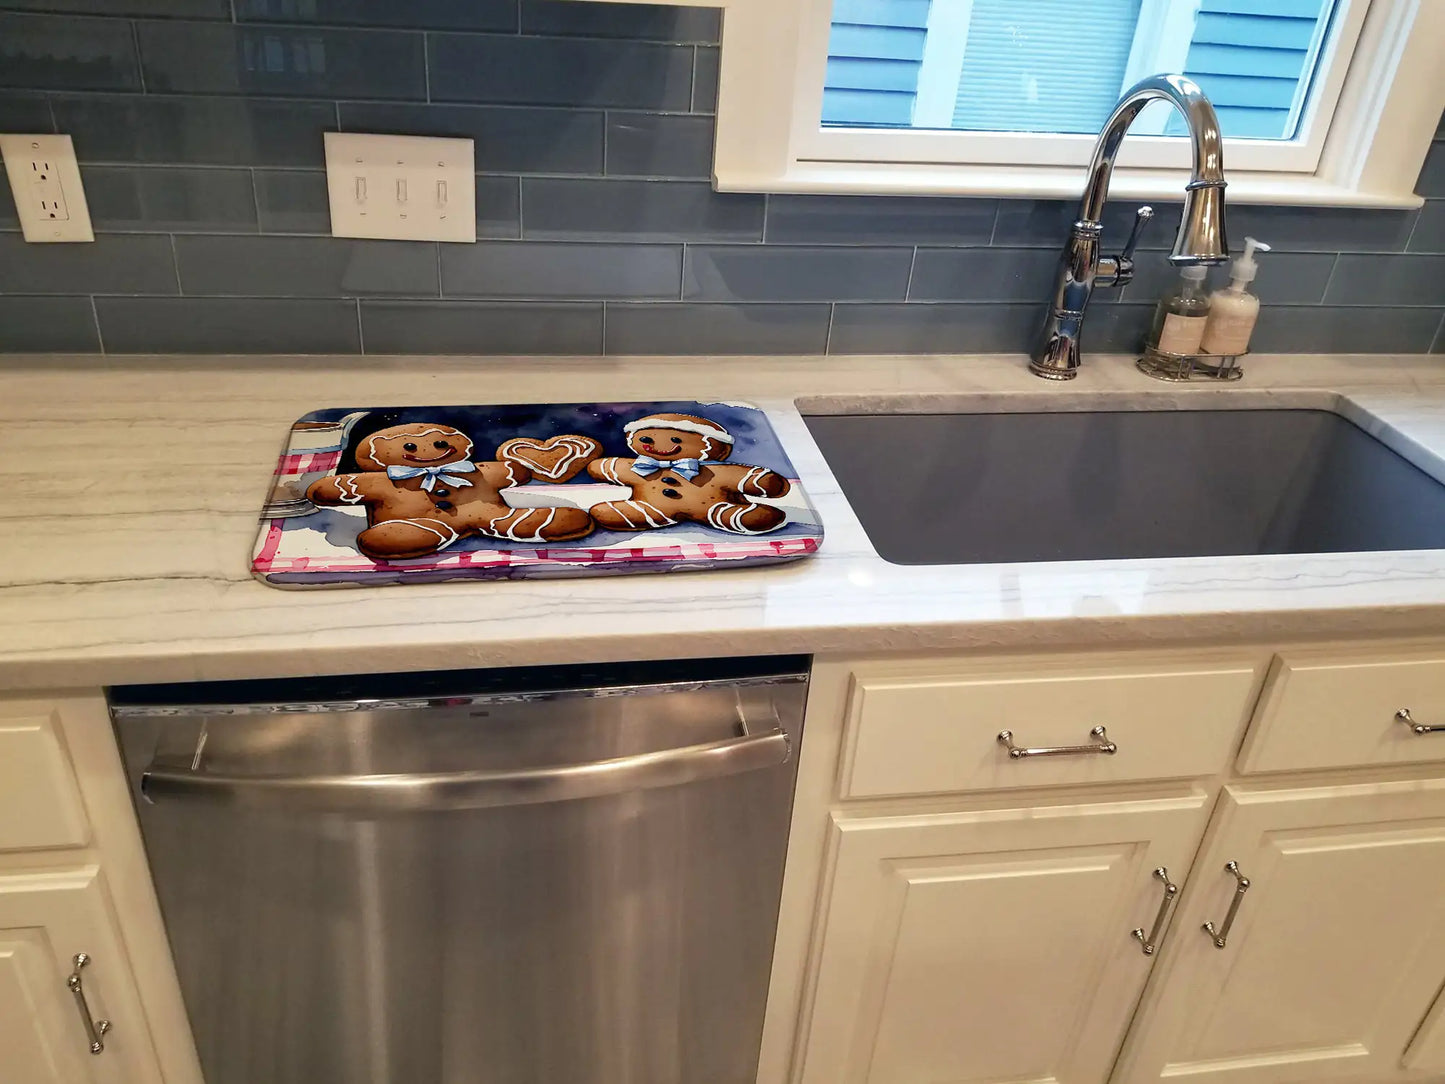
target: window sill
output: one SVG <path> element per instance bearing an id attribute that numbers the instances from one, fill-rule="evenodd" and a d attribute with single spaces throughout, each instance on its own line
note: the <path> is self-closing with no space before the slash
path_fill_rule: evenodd
<path id="1" fill-rule="evenodd" d="M 973 166 L 903 165 L 876 163 L 797 162 L 779 176 L 718 169 L 713 177 L 716 189 L 727 192 L 965 196 L 1013 198 L 1079 199 L 1084 185 L 1084 170 L 1075 168 Z M 1424 199 L 1417 195 L 1361 191 L 1335 184 L 1314 176 L 1226 171 L 1228 201 L 1241 204 L 1408 209 L 1419 207 Z M 1117 169 L 1111 181 L 1110 197 L 1166 201 L 1182 200 L 1186 176 L 1176 171 Z"/>

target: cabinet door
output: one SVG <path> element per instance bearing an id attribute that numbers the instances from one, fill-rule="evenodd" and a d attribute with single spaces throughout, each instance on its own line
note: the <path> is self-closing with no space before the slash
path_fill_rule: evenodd
<path id="1" fill-rule="evenodd" d="M 1275 1084 L 1350 1078 L 1376 1082 L 1428 1078 L 1428 1070 L 1440 1068 L 1429 1017 L 1445 978 L 1445 779 L 1302 789 L 1226 788 L 1209 845 L 1193 869 L 1170 943 L 1120 1063 L 1119 1082 L 1196 1079 L 1213 1084 Z M 1223 948 L 1201 927 L 1207 921 L 1220 928 L 1236 896 L 1240 904 Z M 1233 860 L 1249 884 L 1240 896 L 1236 876 L 1224 867 Z M 1405 1051 L 1419 1032 L 1413 1057 Z"/>
<path id="2" fill-rule="evenodd" d="M 95 866 L 80 869 L 0 875 L 0 1081 L 30 1084 L 159 1084 L 160 1078 L 130 974 L 114 930 Z M 113 1029 L 103 1036 L 104 1051 L 93 1056 L 76 1001 L 66 984 L 76 954 L 84 951 L 92 960 L 82 973 L 82 984 L 93 1020 L 110 1019 Z"/>
<path id="3" fill-rule="evenodd" d="M 804 1024 L 800 1077 L 807 1084 L 975 1084 L 1016 1081 L 1098 1084 L 1106 1078 L 1152 963 L 1130 930 L 1152 927 L 1164 893 L 1152 870 L 1163 865 L 1180 881 L 1204 826 L 1205 797 L 1193 794 L 1179 798 L 979 811 L 970 813 L 859 818 L 834 815 L 832 858 L 810 1016 Z"/>

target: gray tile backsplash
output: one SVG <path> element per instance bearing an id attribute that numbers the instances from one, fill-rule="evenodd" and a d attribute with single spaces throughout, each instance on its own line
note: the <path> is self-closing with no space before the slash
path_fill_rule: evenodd
<path id="1" fill-rule="evenodd" d="M 1077 204 L 1066 200 L 715 193 L 709 184 L 722 17 L 716 9 L 522 0 L 0 0 L 0 131 L 60 131 L 73 136 L 98 237 L 93 245 L 24 245 L 7 187 L 0 184 L 0 351 L 561 354 L 1016 352 L 1025 348 L 1039 323 L 1055 259 Z M 1230 205 L 1227 226 L 1236 249 L 1248 233 L 1272 244 L 1256 283 L 1264 305 L 1254 347 L 1274 351 L 1445 351 L 1445 116 L 1417 187 L 1428 202 L 1418 212 Z M 336 130 L 470 137 L 476 142 L 477 245 L 331 239 L 321 133 Z M 1091 350 L 1135 350 L 1150 323 L 1154 299 L 1178 280 L 1166 259 L 1178 217 L 1178 204 L 1161 204 L 1140 246 L 1136 279 L 1125 291 L 1101 290 L 1087 322 Z M 1106 210 L 1106 247 L 1130 228 L 1135 207 L 1119 199 Z"/>
<path id="2" fill-rule="evenodd" d="M 378 295 L 431 298 L 439 296 L 436 242 L 372 241 L 327 237 L 201 237 L 179 236 L 175 238 L 175 252 L 182 292 L 189 296 L 289 297 L 346 298 Z"/>

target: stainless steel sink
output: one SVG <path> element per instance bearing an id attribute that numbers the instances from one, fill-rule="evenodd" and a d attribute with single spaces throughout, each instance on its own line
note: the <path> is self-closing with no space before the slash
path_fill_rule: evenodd
<path id="1" fill-rule="evenodd" d="M 891 563 L 915 565 L 1445 548 L 1445 486 L 1339 415 L 1321 410 L 1238 410 L 964 414 L 804 415 L 808 426 L 878 553 Z"/>

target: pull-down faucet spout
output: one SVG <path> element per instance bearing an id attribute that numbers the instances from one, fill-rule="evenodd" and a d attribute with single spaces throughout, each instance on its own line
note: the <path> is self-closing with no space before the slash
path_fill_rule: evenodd
<path id="1" fill-rule="evenodd" d="M 1138 82 L 1124 94 L 1103 127 L 1093 152 L 1078 216 L 1062 251 L 1051 307 L 1029 365 L 1034 374 L 1053 379 L 1072 379 L 1080 366 L 1080 334 L 1088 303 L 1096 286 L 1124 286 L 1133 276 L 1133 253 L 1141 228 L 1153 211 L 1143 207 L 1122 253 L 1117 256 L 1099 256 L 1103 214 L 1116 157 L 1125 135 L 1138 114 L 1153 100 L 1169 100 L 1186 120 L 1192 145 L 1193 161 L 1179 229 L 1169 260 L 1175 265 L 1218 264 L 1229 258 L 1224 221 L 1224 177 L 1222 161 L 1222 138 L 1214 108 L 1197 84 L 1182 75 L 1156 75 Z"/>

